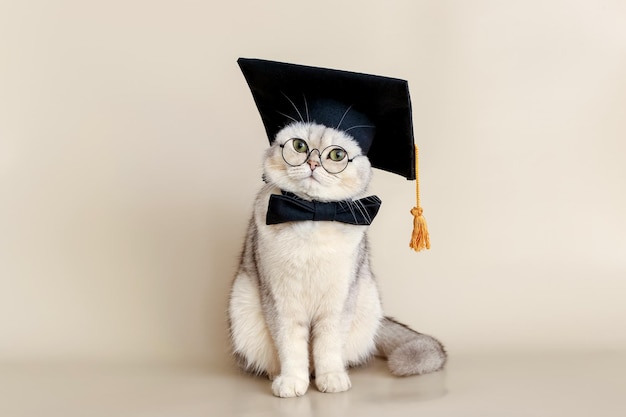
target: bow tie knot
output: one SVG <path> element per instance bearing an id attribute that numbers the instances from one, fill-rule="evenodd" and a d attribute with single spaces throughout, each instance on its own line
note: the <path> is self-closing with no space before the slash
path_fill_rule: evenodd
<path id="1" fill-rule="evenodd" d="M 270 225 L 293 221 L 336 221 L 349 224 L 360 225 L 370 225 L 379 210 L 382 201 L 376 196 L 371 196 L 356 200 L 346 200 L 334 202 L 322 202 L 305 200 L 296 196 L 295 194 L 283 191 L 281 195 L 272 194 L 270 197 L 266 219 L 266 224 Z"/>
<path id="2" fill-rule="evenodd" d="M 313 221 L 334 221 L 337 213 L 336 206 L 335 204 L 330 204 L 313 201 L 314 207 Z"/>

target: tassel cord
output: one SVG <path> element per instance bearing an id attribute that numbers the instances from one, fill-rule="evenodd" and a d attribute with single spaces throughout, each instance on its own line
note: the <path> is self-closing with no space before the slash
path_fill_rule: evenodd
<path id="1" fill-rule="evenodd" d="M 418 159 L 419 155 L 419 151 L 417 145 L 415 148 L 416 195 L 416 206 L 412 208 L 410 212 L 414 216 L 413 229 L 411 240 L 409 244 L 410 248 L 418 252 L 424 249 L 430 249 L 430 239 L 426 221 L 423 215 L 423 210 L 420 204 L 419 173 Z"/>

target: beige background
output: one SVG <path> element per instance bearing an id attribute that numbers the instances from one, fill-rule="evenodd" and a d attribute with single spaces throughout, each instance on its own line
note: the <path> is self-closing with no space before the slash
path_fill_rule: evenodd
<path id="1" fill-rule="evenodd" d="M 374 261 L 387 312 L 419 329 L 439 336 L 454 353 L 502 350 L 625 349 L 626 289 L 626 161 L 626 7 L 622 1 L 425 1 L 273 2 L 126 1 L 0 1 L 0 360 L 78 359 L 223 362 L 225 358 L 225 312 L 227 296 L 256 188 L 260 186 L 260 156 L 267 143 L 253 101 L 235 62 L 241 55 L 400 77 L 409 80 L 413 101 L 415 134 L 421 150 L 422 201 L 432 236 L 433 250 L 415 255 L 408 248 L 414 183 L 377 171 L 372 189 L 385 203 L 371 231 Z"/>

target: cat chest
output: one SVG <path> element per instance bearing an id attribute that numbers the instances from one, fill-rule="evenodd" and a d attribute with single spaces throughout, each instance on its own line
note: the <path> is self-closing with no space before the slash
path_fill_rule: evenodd
<path id="1" fill-rule="evenodd" d="M 289 252 L 298 251 L 308 254 L 344 254 L 353 252 L 361 243 L 365 230 L 364 226 L 357 226 L 327 221 L 307 221 L 303 222 L 294 222 L 285 224 L 265 226 L 261 232 L 268 250 Z"/>
<path id="2" fill-rule="evenodd" d="M 289 275 L 295 271 L 299 271 L 299 275 L 318 280 L 330 275 L 348 276 L 354 269 L 356 260 L 359 256 L 361 244 L 366 227 L 360 226 L 348 225 L 335 222 L 313 222 L 309 221 L 262 227 L 260 231 L 260 241 L 259 250 L 265 265 L 274 276 Z"/>

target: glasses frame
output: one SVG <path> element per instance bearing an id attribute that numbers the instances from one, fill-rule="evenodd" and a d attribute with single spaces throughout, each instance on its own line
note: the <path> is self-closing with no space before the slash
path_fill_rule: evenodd
<path id="1" fill-rule="evenodd" d="M 347 168 L 349 163 L 353 161 L 357 157 L 361 155 L 354 156 L 353 158 L 349 158 L 349 153 L 343 147 L 336 145 L 331 145 L 324 148 L 321 151 L 317 148 L 313 148 L 308 150 L 306 157 L 302 163 L 295 165 L 287 161 L 284 154 L 285 152 L 285 145 L 296 140 L 303 140 L 309 149 L 309 145 L 306 140 L 299 138 L 291 138 L 284 143 L 279 145 L 281 149 L 281 155 L 284 161 L 290 166 L 295 167 L 303 165 L 309 160 L 313 151 L 317 151 L 320 160 L 320 164 L 325 171 L 332 175 L 341 173 Z M 345 152 L 346 157 L 347 161 L 345 165 L 340 171 L 334 172 L 329 171 L 324 165 L 322 155 L 326 150 L 331 149 L 339 149 Z"/>

